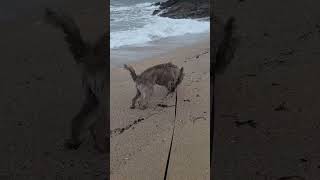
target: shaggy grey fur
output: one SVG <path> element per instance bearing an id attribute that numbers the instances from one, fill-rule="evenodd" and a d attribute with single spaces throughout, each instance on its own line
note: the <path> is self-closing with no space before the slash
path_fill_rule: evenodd
<path id="1" fill-rule="evenodd" d="M 161 64 L 153 66 L 147 69 L 138 76 L 133 68 L 133 67 L 125 64 L 124 67 L 126 69 L 131 73 L 132 78 L 136 85 L 137 92 L 135 96 L 132 100 L 132 104 L 130 108 L 135 108 L 136 101 L 139 99 L 138 104 L 139 102 L 139 108 L 143 110 L 147 108 L 148 102 L 153 92 L 153 89 L 155 84 L 166 87 L 168 91 L 167 95 L 174 92 L 179 84 L 182 82 L 184 75 L 184 71 L 183 67 L 179 69 L 177 66 L 169 62 L 170 63 Z"/>

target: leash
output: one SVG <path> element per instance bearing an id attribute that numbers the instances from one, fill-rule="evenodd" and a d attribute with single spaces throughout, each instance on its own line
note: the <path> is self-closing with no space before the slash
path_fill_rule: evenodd
<path id="1" fill-rule="evenodd" d="M 165 171 L 164 180 L 168 179 L 167 178 L 168 167 L 170 162 L 170 158 L 172 146 L 173 139 L 175 131 L 175 123 L 176 119 L 177 107 L 177 90 L 176 90 L 175 105 L 174 120 L 173 130 L 171 138 L 170 146 L 167 159 L 166 163 L 166 167 Z"/>

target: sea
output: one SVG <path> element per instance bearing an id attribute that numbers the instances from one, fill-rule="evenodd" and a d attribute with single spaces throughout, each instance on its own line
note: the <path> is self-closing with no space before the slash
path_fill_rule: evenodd
<path id="1" fill-rule="evenodd" d="M 200 41 L 209 37 L 210 27 L 209 19 L 175 19 L 157 16 L 158 15 L 152 15 L 153 11 L 159 7 L 152 5 L 156 2 L 162 1 L 164 0 L 110 0 L 110 46 L 111 64 L 118 65 L 147 58 L 165 53 L 175 48 Z"/>

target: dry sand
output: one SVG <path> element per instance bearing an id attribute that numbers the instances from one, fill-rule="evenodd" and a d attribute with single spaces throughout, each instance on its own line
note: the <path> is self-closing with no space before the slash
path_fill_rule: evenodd
<path id="1" fill-rule="evenodd" d="M 163 87 L 157 86 L 148 109 L 144 110 L 134 109 L 130 109 L 131 100 L 136 92 L 135 86 L 128 71 L 121 68 L 112 67 L 111 70 L 111 128 L 112 132 L 111 145 L 111 180 L 118 180 L 128 179 L 133 180 L 151 180 L 163 179 L 174 120 L 174 106 L 175 96 L 164 99 L 167 90 Z M 182 180 L 209 179 L 209 131 L 209 83 L 210 79 L 209 62 L 210 58 L 209 41 L 204 41 L 185 47 L 176 49 L 161 56 L 147 59 L 134 64 L 132 64 L 138 73 L 153 65 L 171 61 L 180 67 L 183 66 L 186 74 L 182 84 L 178 88 L 178 98 L 176 127 L 171 156 L 168 174 L 168 179 L 177 180 Z M 164 104 L 170 107 L 159 107 L 158 104 Z"/>

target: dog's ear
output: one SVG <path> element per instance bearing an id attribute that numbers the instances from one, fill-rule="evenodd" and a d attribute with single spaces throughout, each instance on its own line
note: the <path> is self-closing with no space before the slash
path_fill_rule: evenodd
<path id="1" fill-rule="evenodd" d="M 182 66 L 180 69 L 180 73 L 183 73 L 184 72 L 184 68 Z"/>
<path id="2" fill-rule="evenodd" d="M 178 86 L 182 81 L 184 77 L 184 68 L 182 67 L 181 66 L 178 78 L 175 86 Z"/>

